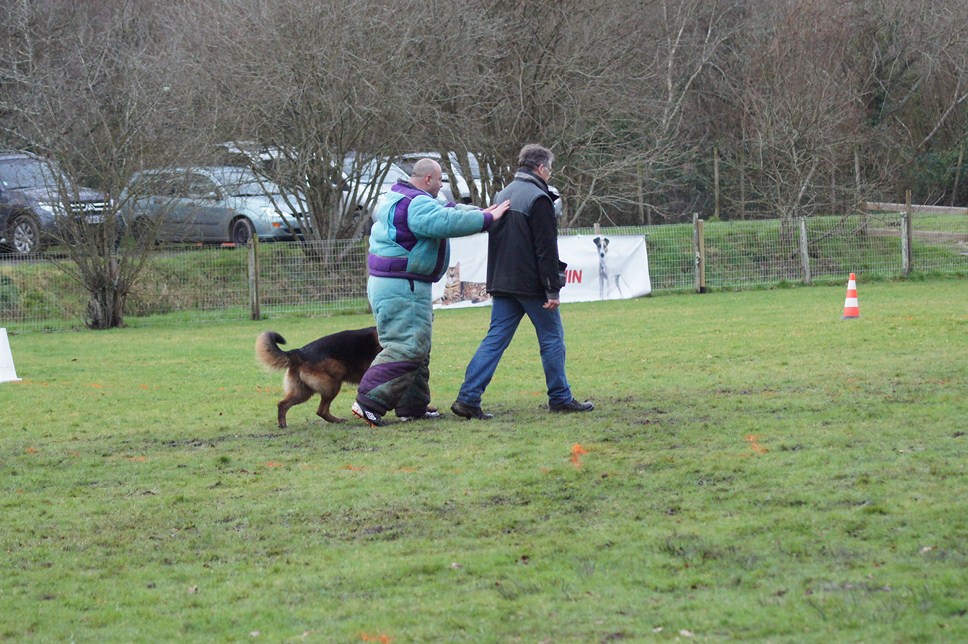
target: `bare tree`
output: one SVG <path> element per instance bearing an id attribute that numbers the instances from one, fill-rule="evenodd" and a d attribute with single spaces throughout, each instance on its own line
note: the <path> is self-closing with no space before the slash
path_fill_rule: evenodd
<path id="1" fill-rule="evenodd" d="M 50 166 L 58 169 L 52 188 L 59 201 L 58 225 L 50 234 L 63 253 L 53 260 L 87 290 L 90 296 L 85 323 L 92 328 L 101 329 L 123 325 L 124 302 L 144 265 L 150 244 L 119 243 L 126 236 L 119 212 L 126 202 L 123 190 L 131 171 L 150 159 L 165 160 L 180 146 L 165 135 L 173 130 L 183 133 L 172 118 L 178 104 L 172 50 L 159 47 L 151 2 L 120 0 L 93 5 L 57 0 L 36 3 L 23 2 L 7 7 L 6 44 L 2 66 L 2 101 L 10 123 L 4 138 L 16 147 L 33 150 L 51 159 Z M 102 195 L 96 210 L 79 210 L 82 183 L 92 184 Z"/>
<path id="2" fill-rule="evenodd" d="M 492 182 L 485 190 L 494 190 L 509 179 L 518 148 L 528 141 L 543 141 L 557 152 L 557 165 L 553 182 L 563 193 L 566 203 L 563 227 L 602 221 L 617 223 L 614 214 L 634 210 L 645 196 L 639 186 L 647 182 L 649 197 L 656 197 L 676 182 L 674 169 L 689 161 L 693 146 L 682 140 L 688 128 L 694 80 L 711 59 L 721 38 L 720 21 L 730 3 L 708 9 L 696 0 L 663 0 L 609 3 L 599 6 L 577 0 L 553 3 L 490 2 L 470 5 L 477 36 L 477 60 L 458 59 L 465 76 L 475 79 L 447 93 L 448 101 L 434 101 L 435 105 L 454 105 L 440 112 L 450 131 L 467 133 L 478 142 L 475 151 L 491 169 Z"/>
<path id="3" fill-rule="evenodd" d="M 610 102 L 618 101 L 623 110 L 620 120 L 608 121 L 611 127 L 618 125 L 624 136 L 610 143 L 604 138 L 610 156 L 604 164 L 589 163 L 589 182 L 603 181 L 607 192 L 619 190 L 610 202 L 598 198 L 622 212 L 636 211 L 635 223 L 651 223 L 654 212 L 669 220 L 691 215 L 696 205 L 696 168 L 701 164 L 700 149 L 709 129 L 703 114 L 697 108 L 697 96 L 701 91 L 700 81 L 719 60 L 724 43 L 738 32 L 736 2 L 705 3 L 700 0 L 657 0 L 644 7 L 634 2 L 615 16 L 622 24 L 615 37 L 621 42 L 628 42 L 633 48 L 621 62 L 619 75 L 611 74 L 619 89 L 606 93 Z"/>
<path id="4" fill-rule="evenodd" d="M 219 105 L 218 133 L 224 142 L 252 141 L 273 151 L 279 161 L 266 177 L 287 188 L 286 196 L 300 214 L 296 223 L 307 240 L 324 240 L 358 237 L 366 228 L 375 194 L 370 183 L 354 194 L 346 194 L 345 187 L 359 187 L 358 179 L 372 169 L 370 161 L 377 161 L 375 181 L 386 167 L 383 161 L 406 131 L 409 61 L 397 46 L 416 26 L 405 20 L 387 30 L 385 9 L 365 0 L 334 1 L 298 0 L 221 0 L 184 12 L 182 26 L 205 25 L 193 31 L 195 60 L 191 73 L 205 79 L 214 92 L 213 102 Z"/>
<path id="5" fill-rule="evenodd" d="M 780 216 L 787 238 L 793 235 L 793 218 L 830 209 L 830 177 L 853 163 L 853 153 L 861 140 L 864 117 L 858 80 L 850 63 L 852 28 L 849 3 L 837 5 L 809 0 L 793 0 L 781 3 L 771 3 L 771 11 L 752 11 L 745 21 L 746 31 L 732 42 L 731 54 L 721 61 L 722 81 L 717 97 L 706 104 L 717 111 L 710 119 L 718 125 L 716 136 L 726 150 L 741 159 L 739 180 L 745 189 L 744 201 L 760 202 L 767 211 Z"/>
<path id="6" fill-rule="evenodd" d="M 863 22 L 865 38 L 875 63 L 867 87 L 872 127 L 871 135 L 870 174 L 882 179 L 886 190 L 900 199 L 905 188 L 914 189 L 917 200 L 924 202 L 940 201 L 946 193 L 953 192 L 957 179 L 956 159 L 962 156 L 968 117 L 968 37 L 961 26 L 968 18 L 968 6 L 958 2 L 871 0 L 876 10 Z"/>

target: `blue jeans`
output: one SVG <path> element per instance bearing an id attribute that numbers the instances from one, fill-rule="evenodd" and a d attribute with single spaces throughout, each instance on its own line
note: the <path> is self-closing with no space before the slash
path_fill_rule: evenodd
<path id="1" fill-rule="evenodd" d="M 480 407 L 483 393 L 490 382 L 505 351 L 510 344 L 521 319 L 526 314 L 534 326 L 539 344 L 541 360 L 547 384 L 549 403 L 555 405 L 570 402 L 573 397 L 565 373 L 566 352 L 563 327 L 558 309 L 550 310 L 543 308 L 546 299 L 539 297 L 493 296 L 490 325 L 487 333 L 469 364 L 457 400 L 468 405 Z"/>

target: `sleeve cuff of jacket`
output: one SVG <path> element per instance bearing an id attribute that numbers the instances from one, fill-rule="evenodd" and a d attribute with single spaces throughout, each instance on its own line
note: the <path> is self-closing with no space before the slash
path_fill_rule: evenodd
<path id="1" fill-rule="evenodd" d="M 482 231 L 487 231 L 493 222 L 493 216 L 490 212 L 482 211 L 484 218 L 484 222 L 483 226 Z"/>

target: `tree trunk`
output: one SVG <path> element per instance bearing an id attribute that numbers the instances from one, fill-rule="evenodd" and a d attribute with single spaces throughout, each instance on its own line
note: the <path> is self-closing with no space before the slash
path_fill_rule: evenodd
<path id="1" fill-rule="evenodd" d="M 90 296 L 86 309 L 85 324 L 90 329 L 99 330 L 123 327 L 123 308 L 127 293 L 121 282 L 116 259 L 111 259 L 105 279 L 101 279 L 96 288 L 89 290 Z"/>

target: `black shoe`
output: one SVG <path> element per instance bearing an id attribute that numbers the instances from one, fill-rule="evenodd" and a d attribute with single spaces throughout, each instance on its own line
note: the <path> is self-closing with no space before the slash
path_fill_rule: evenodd
<path id="1" fill-rule="evenodd" d="M 493 418 L 493 414 L 484 413 L 480 407 L 469 405 L 456 400 L 451 407 L 451 411 L 458 416 L 468 419 L 488 420 Z"/>
<path id="2" fill-rule="evenodd" d="M 386 421 L 384 421 L 382 417 L 371 410 L 364 407 L 357 402 L 354 402 L 351 409 L 352 413 L 363 420 L 371 427 L 382 427 L 387 425 Z"/>
<path id="3" fill-rule="evenodd" d="M 550 412 L 586 412 L 594 409 L 594 404 L 587 401 L 583 403 L 578 402 L 574 397 L 570 402 L 557 405 L 549 405 Z"/>

